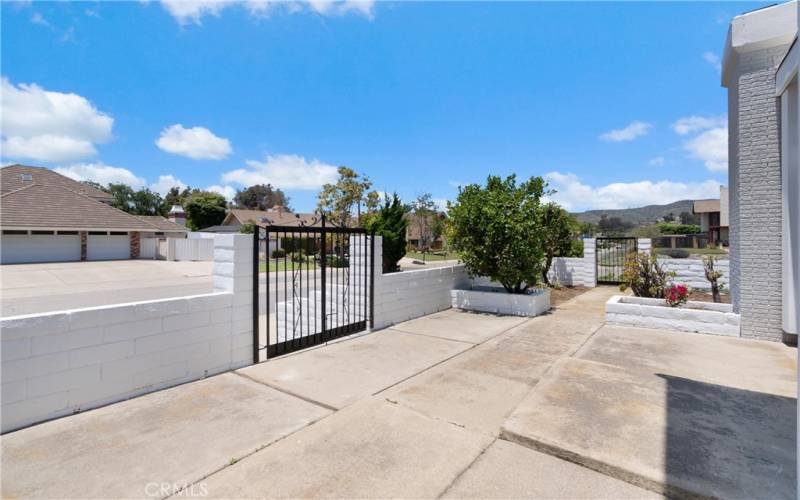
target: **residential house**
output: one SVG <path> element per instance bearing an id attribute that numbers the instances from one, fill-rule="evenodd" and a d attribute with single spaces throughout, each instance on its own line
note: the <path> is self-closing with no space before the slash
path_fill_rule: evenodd
<path id="1" fill-rule="evenodd" d="M 720 186 L 720 199 L 695 200 L 693 203 L 693 213 L 700 216 L 700 222 L 701 230 L 708 236 L 708 245 L 717 245 L 721 244 L 725 246 L 729 245 L 729 216 L 728 189 L 724 186 Z"/>
<path id="2" fill-rule="evenodd" d="M 203 229 L 202 232 L 213 232 L 217 233 L 238 232 L 242 226 L 249 223 L 263 228 L 271 226 L 297 227 L 301 226 L 310 227 L 320 227 L 322 220 L 318 214 L 308 213 L 295 213 L 287 211 L 281 206 L 277 205 L 267 211 L 247 209 L 230 209 L 225 218 L 220 225 Z M 282 233 L 269 233 L 269 249 L 262 248 L 262 251 L 266 251 L 270 257 L 275 250 L 282 247 Z M 326 226 L 335 227 L 334 223 L 326 220 Z M 293 237 L 289 233 L 286 238 Z"/>
<path id="3" fill-rule="evenodd" d="M 741 315 L 741 333 L 743 337 L 797 342 L 800 305 L 800 182 L 798 148 L 798 50 L 798 4 L 797 0 L 743 14 L 734 18 L 729 29 L 723 60 L 722 85 L 728 89 L 728 141 L 729 155 L 731 294 L 734 311 Z"/>
<path id="4" fill-rule="evenodd" d="M 409 245 L 419 251 L 428 250 L 439 250 L 443 248 L 444 244 L 443 235 L 438 235 L 435 239 L 432 230 L 438 218 L 440 222 L 444 217 L 444 214 L 433 214 L 426 217 L 410 213 L 406 215 L 408 222 L 406 233 L 406 239 Z"/>
<path id="5" fill-rule="evenodd" d="M 0 170 L 0 264 L 43 262 L 122 259 L 148 257 L 156 239 L 170 235 L 183 238 L 187 230 L 160 217 L 146 217 L 132 215 L 111 206 L 113 198 L 108 194 L 45 168 L 19 165 L 10 165 Z"/>

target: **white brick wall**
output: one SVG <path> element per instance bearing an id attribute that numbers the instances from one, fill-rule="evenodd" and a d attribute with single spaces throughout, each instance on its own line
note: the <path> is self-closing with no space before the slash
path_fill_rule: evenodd
<path id="1" fill-rule="evenodd" d="M 552 283 L 557 283 L 568 286 L 583 286 L 592 287 L 596 286 L 595 239 L 586 238 L 584 240 L 584 256 L 581 258 L 572 258 L 558 257 L 554 258 L 548 276 Z"/>
<path id="2" fill-rule="evenodd" d="M 469 281 L 463 264 L 453 266 L 385 274 L 381 274 L 382 248 L 382 237 L 376 237 L 375 245 L 374 308 L 374 322 L 373 329 L 379 329 L 401 322 L 450 308 L 451 304 L 450 290 L 456 288 L 469 286 Z"/>
<path id="3" fill-rule="evenodd" d="M 781 340 L 781 292 L 782 286 L 781 243 L 782 223 L 781 207 L 780 112 L 775 92 L 775 75 L 777 67 L 788 49 L 788 45 L 757 50 L 737 54 L 735 73 L 729 80 L 729 176 L 731 288 L 734 311 L 741 313 L 742 337 L 772 340 Z"/>
<path id="4" fill-rule="evenodd" d="M 245 235 L 216 235 L 215 240 L 214 293 L 192 296 L 5 318 L 0 320 L 0 350 L 2 357 L 2 432 L 45 420 L 77 412 L 250 364 L 252 359 L 252 237 Z"/>
<path id="5" fill-rule="evenodd" d="M 676 276 L 671 278 L 671 282 L 677 284 L 686 284 L 695 289 L 702 290 L 710 290 L 710 284 L 705 277 L 703 262 L 701 259 L 675 259 L 659 258 L 658 261 L 666 270 L 675 272 Z M 719 260 L 715 262 L 715 270 L 722 272 L 722 276 L 719 281 L 724 287 L 727 291 L 730 283 L 729 260 Z"/>

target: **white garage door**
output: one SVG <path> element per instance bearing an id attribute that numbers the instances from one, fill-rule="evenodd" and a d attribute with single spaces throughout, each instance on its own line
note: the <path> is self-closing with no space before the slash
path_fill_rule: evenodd
<path id="1" fill-rule="evenodd" d="M 80 261 L 80 240 L 78 235 L 1 235 L 0 240 L 0 260 L 3 264 L 22 263 L 71 261 Z"/>
<path id="2" fill-rule="evenodd" d="M 126 259 L 130 258 L 130 244 L 128 235 L 95 235 L 89 234 L 87 241 L 87 260 L 111 260 Z"/>

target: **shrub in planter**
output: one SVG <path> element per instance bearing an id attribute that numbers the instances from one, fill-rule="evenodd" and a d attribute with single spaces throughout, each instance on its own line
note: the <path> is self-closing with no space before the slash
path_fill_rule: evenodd
<path id="1" fill-rule="evenodd" d="M 674 272 L 670 272 L 661 267 L 655 254 L 651 254 L 647 252 L 632 253 L 626 261 L 620 286 L 620 290 L 624 291 L 630 288 L 637 297 L 665 298 L 665 290 L 668 285 L 668 278 L 676 276 Z"/>
<path id="2" fill-rule="evenodd" d="M 282 258 L 286 255 L 286 251 L 282 249 L 279 248 L 272 251 L 271 256 L 273 258 Z"/>
<path id="3" fill-rule="evenodd" d="M 516 176 L 512 175 L 505 179 L 495 176 L 489 176 L 485 186 L 474 184 L 461 188 L 456 202 L 448 207 L 447 239 L 460 256 L 471 276 L 486 276 L 499 283 L 510 293 L 526 293 L 530 287 L 535 286 L 541 277 L 545 259 L 542 234 L 542 197 L 550 193 L 543 178 L 534 177 L 517 185 Z"/>
<path id="4" fill-rule="evenodd" d="M 666 303 L 671 307 L 677 307 L 683 305 L 688 301 L 689 289 L 686 285 L 680 284 L 678 285 L 673 285 L 666 289 L 665 296 Z"/>
<path id="5" fill-rule="evenodd" d="M 688 250 L 679 248 L 672 248 L 663 250 L 663 254 L 664 254 L 672 258 L 681 259 L 690 257 L 690 252 Z"/>
<path id="6" fill-rule="evenodd" d="M 704 270 L 706 279 L 708 280 L 711 286 L 712 296 L 715 303 L 721 302 L 720 293 L 724 286 L 724 283 L 719 280 L 723 276 L 722 272 L 715 270 L 714 266 L 717 259 L 712 255 L 708 255 L 703 257 Z"/>

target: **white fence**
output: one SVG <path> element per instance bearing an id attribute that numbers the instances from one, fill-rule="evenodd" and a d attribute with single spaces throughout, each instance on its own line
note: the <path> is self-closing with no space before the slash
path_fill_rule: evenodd
<path id="1" fill-rule="evenodd" d="M 168 248 L 167 253 L 167 260 L 174 261 L 208 261 L 213 260 L 214 239 L 206 238 L 185 238 L 168 238 L 167 241 Z"/>
<path id="2" fill-rule="evenodd" d="M 674 283 L 679 283 L 688 285 L 696 289 L 706 290 L 710 289 L 710 284 L 705 275 L 703 261 L 700 259 L 679 259 L 659 258 L 658 261 L 665 269 L 676 273 L 676 277 L 669 279 Z M 719 260 L 715 262 L 715 270 L 720 271 L 722 276 L 719 280 L 720 283 L 725 285 L 726 290 L 730 283 L 730 266 L 728 260 Z"/>
<path id="3" fill-rule="evenodd" d="M 156 257 L 159 239 L 155 238 L 142 238 L 140 241 L 140 258 L 151 259 L 157 258 Z"/>
<path id="4" fill-rule="evenodd" d="M 2 432 L 102 405 L 250 364 L 252 360 L 252 239 L 245 235 L 218 235 L 214 240 L 214 293 L 193 296 L 13 317 L 0 319 L 2 362 Z"/>

